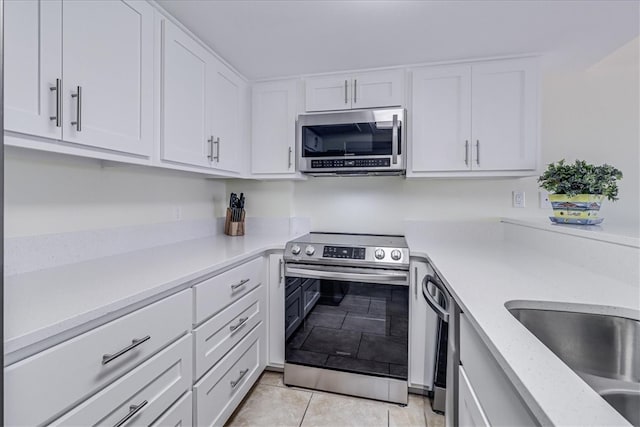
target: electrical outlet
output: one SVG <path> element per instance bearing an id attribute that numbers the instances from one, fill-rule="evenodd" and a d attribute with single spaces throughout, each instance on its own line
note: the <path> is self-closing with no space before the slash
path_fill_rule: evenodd
<path id="1" fill-rule="evenodd" d="M 526 192 L 517 190 L 512 192 L 512 204 L 514 208 L 524 208 L 525 206 L 525 193 Z"/>
<path id="2" fill-rule="evenodd" d="M 549 194 L 548 192 L 544 190 L 540 190 L 538 194 L 539 196 L 539 207 L 542 209 L 550 209 L 552 208 L 551 204 L 549 200 Z"/>

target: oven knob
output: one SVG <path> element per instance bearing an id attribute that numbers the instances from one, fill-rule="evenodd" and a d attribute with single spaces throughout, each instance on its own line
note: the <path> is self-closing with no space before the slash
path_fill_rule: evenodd
<path id="1" fill-rule="evenodd" d="M 300 254 L 301 250 L 300 246 L 296 245 L 295 245 L 291 247 L 291 252 L 293 255 L 297 255 Z"/>
<path id="2" fill-rule="evenodd" d="M 309 256 L 313 255 L 315 252 L 315 248 L 313 246 L 309 245 L 305 248 L 305 253 Z"/>
<path id="3" fill-rule="evenodd" d="M 391 258 L 396 261 L 401 259 L 402 255 L 401 251 L 396 249 L 391 252 Z"/>
<path id="4" fill-rule="evenodd" d="M 385 253 L 383 249 L 376 249 L 375 254 L 375 258 L 380 260 L 384 258 L 385 257 Z"/>

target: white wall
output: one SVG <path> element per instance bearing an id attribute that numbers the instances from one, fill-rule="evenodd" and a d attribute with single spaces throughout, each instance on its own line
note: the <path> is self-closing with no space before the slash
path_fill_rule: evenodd
<path id="1" fill-rule="evenodd" d="M 249 200 L 259 200 L 259 209 L 249 211 L 249 216 L 287 214 L 286 206 L 290 206 L 289 215 L 310 217 L 312 229 L 317 231 L 402 232 L 402 219 L 448 219 L 482 217 L 515 216 L 544 217 L 551 215 L 550 209 L 539 209 L 537 177 L 517 179 L 428 179 L 408 180 L 398 177 L 353 177 L 348 178 L 315 178 L 293 183 L 293 202 L 289 204 L 284 195 L 290 193 L 291 183 L 253 183 L 245 186 L 235 181 L 229 187 L 243 188 Z M 579 158 L 598 164 L 607 162 L 621 169 L 625 176 L 620 185 L 620 202 L 605 204 L 602 212 L 608 222 L 637 223 L 640 213 L 639 160 L 639 94 L 638 77 L 640 72 L 638 54 L 639 44 L 637 38 L 586 70 L 543 75 L 542 88 L 541 146 L 543 168 L 550 162 L 564 158 L 570 161 Z M 527 208 L 517 209 L 511 207 L 511 194 L 512 190 L 525 190 Z"/>
<path id="2" fill-rule="evenodd" d="M 226 197 L 224 181 L 206 180 L 202 177 L 158 169 L 128 166 L 102 166 L 100 161 L 65 156 L 7 147 L 5 153 L 5 237 L 31 236 L 43 234 L 79 231 L 168 222 L 176 220 L 176 208 L 180 208 L 182 220 L 211 219 L 222 216 Z"/>

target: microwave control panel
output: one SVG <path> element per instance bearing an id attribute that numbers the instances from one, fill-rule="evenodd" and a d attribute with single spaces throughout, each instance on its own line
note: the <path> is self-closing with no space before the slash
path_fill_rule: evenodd
<path id="1" fill-rule="evenodd" d="M 366 158 L 362 159 L 321 159 L 311 160 L 311 168 L 360 168 L 383 167 L 389 167 L 391 163 L 389 158 Z"/>
<path id="2" fill-rule="evenodd" d="M 324 246 L 323 255 L 324 258 L 339 258 L 356 259 L 365 260 L 365 248 L 357 247 L 326 246 Z"/>

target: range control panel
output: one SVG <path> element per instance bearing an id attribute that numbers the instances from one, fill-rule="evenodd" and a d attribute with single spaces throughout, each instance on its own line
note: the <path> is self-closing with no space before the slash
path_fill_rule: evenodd
<path id="1" fill-rule="evenodd" d="M 323 255 L 321 255 L 325 258 L 336 258 L 357 259 L 364 260 L 366 251 L 365 248 L 357 247 L 326 246 L 324 246 Z"/>
<path id="2" fill-rule="evenodd" d="M 389 167 L 391 163 L 389 158 L 368 158 L 364 159 L 323 159 L 311 160 L 311 168 L 365 168 L 370 167 Z"/>

